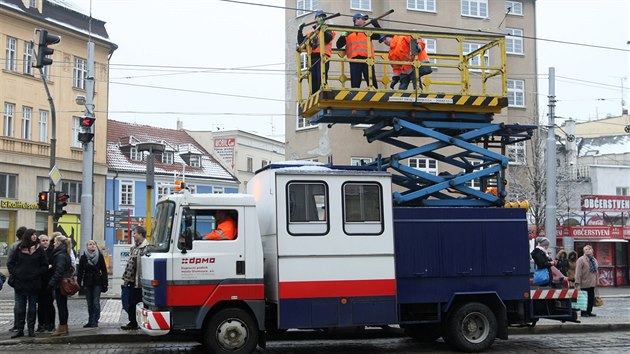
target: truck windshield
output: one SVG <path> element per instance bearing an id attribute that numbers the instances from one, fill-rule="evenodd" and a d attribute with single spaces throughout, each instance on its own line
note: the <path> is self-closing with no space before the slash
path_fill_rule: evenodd
<path id="1" fill-rule="evenodd" d="M 153 232 L 149 244 L 149 248 L 151 252 L 166 252 L 169 250 L 170 242 L 170 237 L 172 229 L 175 209 L 175 203 L 171 201 L 166 201 L 156 205 L 156 207 Z"/>

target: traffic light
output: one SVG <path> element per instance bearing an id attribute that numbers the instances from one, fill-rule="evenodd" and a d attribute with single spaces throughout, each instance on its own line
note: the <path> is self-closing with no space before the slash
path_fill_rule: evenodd
<path id="1" fill-rule="evenodd" d="M 78 140 L 83 143 L 88 143 L 92 141 L 95 135 L 91 132 L 91 128 L 95 122 L 95 118 L 93 117 L 83 116 L 80 120 L 80 125 L 83 129 L 83 131 L 78 133 Z"/>
<path id="2" fill-rule="evenodd" d="M 56 35 L 50 34 L 45 30 L 41 29 L 37 29 L 36 32 L 38 36 L 37 41 L 38 49 L 36 57 L 36 64 L 32 67 L 38 68 L 42 68 L 53 63 L 53 59 L 46 57 L 53 54 L 54 50 L 47 47 L 50 45 L 60 43 L 61 37 Z"/>
<path id="3" fill-rule="evenodd" d="M 67 193 L 63 192 L 55 192 L 55 204 L 54 217 L 57 219 L 61 218 L 64 215 L 68 213 L 64 209 L 64 207 L 67 206 L 67 200 L 69 199 L 69 195 Z"/>
<path id="4" fill-rule="evenodd" d="M 43 211 L 48 210 L 48 192 L 40 192 L 38 195 L 38 209 Z"/>
<path id="5" fill-rule="evenodd" d="M 94 117 L 82 116 L 80 122 L 80 126 L 88 129 L 92 127 L 92 126 L 95 122 L 95 118 Z"/>

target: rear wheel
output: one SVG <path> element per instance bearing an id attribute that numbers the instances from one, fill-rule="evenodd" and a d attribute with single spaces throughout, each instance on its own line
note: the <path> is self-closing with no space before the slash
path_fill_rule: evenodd
<path id="1" fill-rule="evenodd" d="M 210 352 L 215 353 L 247 354 L 253 352 L 257 346 L 258 338 L 258 329 L 257 324 L 250 314 L 243 309 L 235 308 L 230 308 L 221 310 L 212 316 L 208 322 L 204 331 L 204 341 Z"/>
<path id="2" fill-rule="evenodd" d="M 459 307 L 448 317 L 444 340 L 449 344 L 462 351 L 469 352 L 478 352 L 488 349 L 493 343 L 496 338 L 498 327 L 496 318 L 493 312 L 486 305 L 479 303 L 468 303 Z"/>

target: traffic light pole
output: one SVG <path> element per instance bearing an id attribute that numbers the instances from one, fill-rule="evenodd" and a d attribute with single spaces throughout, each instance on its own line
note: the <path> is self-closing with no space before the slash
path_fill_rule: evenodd
<path id="1" fill-rule="evenodd" d="M 93 187 L 94 183 L 93 179 L 94 169 L 94 139 L 90 139 L 86 142 L 83 142 L 83 165 L 81 207 L 81 226 L 80 231 L 79 250 L 83 249 L 89 240 L 93 239 Z M 88 52 L 87 65 L 86 90 L 85 107 L 85 117 L 95 118 L 93 99 L 94 99 L 94 43 L 89 40 L 87 48 Z M 94 133 L 94 126 L 92 125 L 83 132 L 87 133 Z"/>
<path id="2" fill-rule="evenodd" d="M 47 84 L 47 80 L 44 74 L 42 66 L 39 70 L 45 89 L 51 111 L 51 128 L 50 151 L 50 171 L 52 171 L 55 166 L 56 160 L 56 112 L 54 102 Z M 51 179 L 49 185 L 48 208 L 48 219 L 47 226 L 48 234 L 51 235 L 55 231 L 54 226 L 54 214 L 55 192 L 54 194 L 55 186 Z"/>

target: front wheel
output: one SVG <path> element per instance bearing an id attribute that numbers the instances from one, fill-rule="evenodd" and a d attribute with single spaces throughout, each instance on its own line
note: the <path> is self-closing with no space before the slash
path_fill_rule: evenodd
<path id="1" fill-rule="evenodd" d="M 467 352 L 478 352 L 488 349 L 493 343 L 496 337 L 498 330 L 498 326 L 496 318 L 493 312 L 485 305 L 481 303 L 468 303 L 455 309 L 453 313 L 448 317 L 447 326 L 445 333 L 445 341 L 459 350 Z"/>
<path id="2" fill-rule="evenodd" d="M 250 314 L 243 309 L 235 308 L 227 308 L 219 311 L 210 318 L 204 331 L 204 335 L 205 343 L 211 353 L 249 354 L 253 352 L 256 348 L 258 340 L 258 329 L 257 324 Z"/>

